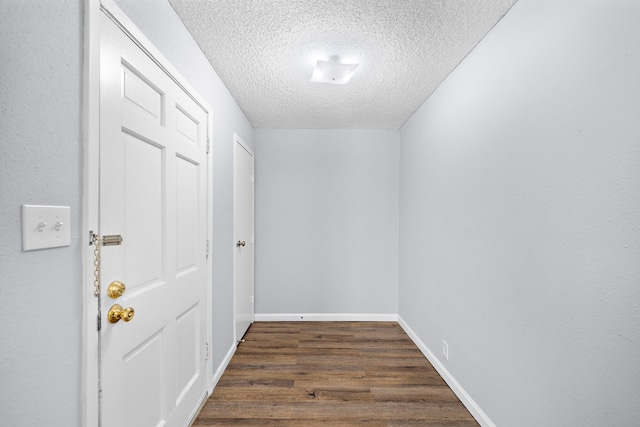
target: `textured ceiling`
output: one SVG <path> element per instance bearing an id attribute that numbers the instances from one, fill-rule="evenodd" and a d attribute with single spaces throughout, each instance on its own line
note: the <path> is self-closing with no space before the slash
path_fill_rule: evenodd
<path id="1" fill-rule="evenodd" d="M 241 108 L 255 128 L 400 128 L 457 65 L 508 10 L 517 0 L 168 0 L 171 4 Z M 331 55 L 338 55 L 343 62 L 361 64 L 348 85 L 338 85 L 309 82 L 317 59 L 328 60 Z"/>

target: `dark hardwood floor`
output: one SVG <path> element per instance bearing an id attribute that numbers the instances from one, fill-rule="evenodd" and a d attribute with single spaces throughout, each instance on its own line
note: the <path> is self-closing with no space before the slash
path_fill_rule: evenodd
<path id="1" fill-rule="evenodd" d="M 337 426 L 478 426 L 478 424 L 398 324 L 394 322 L 259 322 L 252 325 L 193 426 Z"/>

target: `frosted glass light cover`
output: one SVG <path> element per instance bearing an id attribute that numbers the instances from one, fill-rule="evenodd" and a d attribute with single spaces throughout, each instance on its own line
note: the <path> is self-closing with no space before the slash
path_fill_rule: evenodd
<path id="1" fill-rule="evenodd" d="M 312 82 L 338 84 L 346 84 L 354 74 L 359 64 L 343 64 L 333 60 L 327 61 L 318 60 L 310 81 Z"/>

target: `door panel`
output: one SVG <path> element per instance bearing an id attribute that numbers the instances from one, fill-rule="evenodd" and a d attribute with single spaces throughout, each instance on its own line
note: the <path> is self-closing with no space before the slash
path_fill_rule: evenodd
<path id="1" fill-rule="evenodd" d="M 138 386 L 132 387 L 123 387 L 125 407 L 123 411 L 130 425 L 153 426 L 160 425 L 164 417 L 163 407 L 165 407 L 162 387 L 166 380 L 162 367 L 164 363 L 163 357 L 162 330 L 148 339 L 123 356 L 123 378 L 137 378 L 142 387 L 142 391 Z M 138 374 L 144 372 L 144 377 Z"/>
<path id="2" fill-rule="evenodd" d="M 178 341 L 177 342 L 178 352 L 176 377 L 178 389 L 178 404 L 191 388 L 193 383 L 197 380 L 200 374 L 200 367 L 199 360 L 200 352 L 199 329 L 199 305 L 194 305 L 181 314 L 176 320 Z"/>
<path id="3" fill-rule="evenodd" d="M 197 144 L 198 140 L 198 121 L 187 112 L 179 105 L 176 105 L 176 127 L 178 132 L 188 141 Z"/>
<path id="4" fill-rule="evenodd" d="M 164 245 L 162 227 L 162 216 L 156 213 L 162 212 L 164 191 L 161 184 L 166 178 L 163 168 L 163 150 L 152 144 L 124 133 L 124 159 L 123 164 L 124 174 L 122 194 L 126 208 L 122 210 L 124 214 L 123 225 L 126 231 L 126 241 L 124 247 L 125 274 L 129 291 L 133 291 L 142 286 L 156 283 L 162 279 L 162 255 Z"/>
<path id="5" fill-rule="evenodd" d="M 176 183 L 177 205 L 176 210 L 177 220 L 176 251 L 176 266 L 179 274 L 197 268 L 198 255 L 197 236 L 199 227 L 197 214 L 198 210 L 198 177 L 199 175 L 198 166 L 185 159 L 178 157 L 176 161 Z"/>
<path id="6" fill-rule="evenodd" d="M 101 328 L 100 332 L 101 420 L 103 426 L 184 426 L 206 393 L 205 365 L 206 319 L 206 213 L 206 157 L 207 113 L 162 69 L 106 16 L 101 16 L 100 100 L 100 231 L 102 235 L 119 234 L 123 237 L 122 245 L 102 247 Z M 107 314 L 114 304 L 132 308 L 136 311 L 130 322 L 109 323 Z M 126 285 L 125 294 L 115 300 L 106 295 L 107 285 L 115 279 Z"/>
<path id="7" fill-rule="evenodd" d="M 125 102 L 123 106 L 126 113 L 147 118 L 146 114 L 150 115 L 152 120 L 160 123 L 162 118 L 163 94 L 148 80 L 139 72 L 130 65 L 123 61 L 122 66 L 122 81 L 123 99 L 131 102 Z"/>

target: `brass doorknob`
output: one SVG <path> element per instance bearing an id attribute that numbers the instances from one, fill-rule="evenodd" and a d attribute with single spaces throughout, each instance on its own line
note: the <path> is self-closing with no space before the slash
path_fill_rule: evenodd
<path id="1" fill-rule="evenodd" d="M 121 296 L 125 293 L 126 287 L 122 282 L 116 281 L 112 281 L 114 282 L 111 282 L 107 289 L 107 294 L 110 298 L 115 299 L 119 298 Z"/>
<path id="2" fill-rule="evenodd" d="M 116 323 L 120 320 L 123 320 L 125 322 L 129 322 L 133 318 L 135 313 L 133 308 L 129 307 L 125 308 L 118 304 L 114 304 L 110 309 L 108 313 L 108 319 L 109 323 Z"/>

